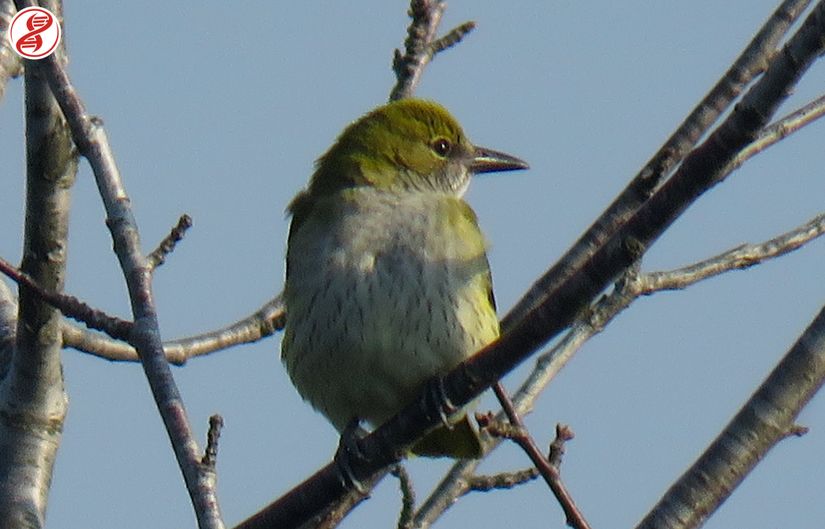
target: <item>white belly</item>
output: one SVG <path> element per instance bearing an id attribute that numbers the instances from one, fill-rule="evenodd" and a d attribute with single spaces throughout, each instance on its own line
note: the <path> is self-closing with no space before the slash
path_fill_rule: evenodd
<path id="1" fill-rule="evenodd" d="M 401 199 L 396 195 L 366 189 L 370 199 L 359 206 L 339 200 L 322 214 L 312 214 L 291 237 L 288 255 L 288 273 L 286 289 L 287 320 L 281 355 L 299 393 L 341 430 L 354 416 L 378 425 L 414 398 L 428 378 L 444 373 L 498 336 L 498 321 L 486 293 L 489 270 L 483 243 L 473 217 L 470 227 L 444 221 L 441 208 L 457 198 L 422 193 Z"/>

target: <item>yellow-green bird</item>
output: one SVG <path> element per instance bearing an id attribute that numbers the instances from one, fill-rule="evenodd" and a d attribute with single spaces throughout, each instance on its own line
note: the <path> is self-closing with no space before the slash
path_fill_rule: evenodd
<path id="1" fill-rule="evenodd" d="M 319 161 L 308 185 L 289 205 L 292 218 L 289 232 L 284 293 L 287 311 L 281 357 L 298 392 L 340 431 L 357 418 L 378 427 L 420 394 L 429 378 L 446 373 L 497 337 L 499 330 L 484 239 L 472 208 L 461 198 L 474 174 L 528 168 L 526 163 L 512 156 L 473 145 L 448 111 L 436 103 L 407 98 L 381 106 L 349 125 Z M 422 439 L 411 451 L 420 455 L 470 458 L 482 455 L 477 428 L 464 409 L 449 419 L 452 427 L 442 426 Z"/>

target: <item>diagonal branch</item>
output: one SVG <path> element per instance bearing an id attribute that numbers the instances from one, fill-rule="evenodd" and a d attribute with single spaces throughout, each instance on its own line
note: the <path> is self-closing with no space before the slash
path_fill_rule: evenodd
<path id="1" fill-rule="evenodd" d="M 699 282 L 733 270 L 743 269 L 786 254 L 795 250 L 825 234 L 825 213 L 792 230 L 760 243 L 743 245 L 697 263 L 673 270 L 640 274 L 633 272 L 626 274 L 619 282 L 613 292 L 601 299 L 581 317 L 561 341 L 537 358 L 535 367 L 513 397 L 514 408 L 519 415 L 530 413 L 536 397 L 540 394 L 586 341 L 603 330 L 615 317 L 641 296 L 650 295 L 661 290 L 683 289 Z M 466 493 L 467 482 L 479 463 L 475 461 L 462 461 L 455 464 L 429 496 L 416 514 L 416 527 L 427 528 L 462 495 Z M 492 450 L 501 442 L 495 438 L 485 452 Z M 503 413 L 499 413 L 495 420 L 503 420 Z"/>
<path id="2" fill-rule="evenodd" d="M 816 7 L 794 36 L 772 62 L 762 79 L 752 87 L 734 111 L 707 140 L 687 157 L 673 176 L 607 240 L 589 251 L 589 256 L 553 289 L 541 292 L 537 304 L 532 290 L 526 301 L 518 306 L 528 307 L 523 318 L 512 320 L 501 337 L 443 378 L 443 386 L 447 402 L 460 407 L 468 403 L 548 340 L 570 325 L 581 308 L 585 307 L 624 270 L 636 262 L 653 242 L 701 195 L 724 178 L 726 167 L 741 149 L 753 141 L 802 75 L 822 52 L 825 45 L 825 2 Z M 365 458 L 350 467 L 354 478 L 364 483 L 394 461 L 394 455 L 437 425 L 440 416 L 423 396 L 359 442 Z M 328 465 L 302 484 L 299 492 L 293 492 L 266 509 L 266 518 L 284 527 L 301 522 L 342 496 L 347 490 L 333 465 Z"/>
<path id="3" fill-rule="evenodd" d="M 542 276 L 502 320 L 502 329 L 507 330 L 520 320 L 577 270 L 639 209 L 677 164 L 681 162 L 693 147 L 757 75 L 764 71 L 776 52 L 776 47 L 790 27 L 810 4 L 810 0 L 785 0 L 774 12 L 725 74 L 694 109 L 679 127 L 613 202 L 557 263 Z"/>
<path id="4" fill-rule="evenodd" d="M 132 323 L 109 315 L 92 307 L 72 296 L 44 288 L 28 274 L 14 267 L 4 259 L 0 257 L 0 273 L 4 274 L 16 282 L 21 289 L 27 289 L 35 297 L 61 312 L 65 316 L 84 322 L 88 327 L 106 332 L 113 337 L 126 340 L 133 329 Z M 56 325 L 65 324 L 60 321 Z"/>
<path id="5" fill-rule="evenodd" d="M 755 141 L 741 151 L 731 163 L 727 171 L 731 172 L 739 167 L 747 160 L 795 132 L 825 115 L 825 95 L 823 95 L 765 128 Z"/>
<path id="6" fill-rule="evenodd" d="M 279 295 L 252 314 L 222 329 L 187 338 L 165 342 L 164 349 L 168 362 L 177 365 L 183 365 L 189 359 L 219 351 L 237 345 L 252 343 L 271 335 L 282 329 L 285 309 Z M 825 115 L 825 95 L 778 120 L 764 129 L 757 139 L 741 151 L 724 172 L 729 173 L 739 167 L 747 160 L 786 137 Z M 125 343 L 81 328 L 64 321 L 63 326 L 64 347 L 70 347 L 107 360 L 135 362 L 139 360 L 134 348 Z"/>
<path id="7" fill-rule="evenodd" d="M 639 523 L 638 528 L 659 528 L 686 529 L 698 527 L 719 507 L 772 447 L 790 435 L 797 435 L 801 432 L 793 422 L 801 410 L 825 382 L 825 306 L 764 382 L 711 445 L 666 493 L 646 517 Z"/>

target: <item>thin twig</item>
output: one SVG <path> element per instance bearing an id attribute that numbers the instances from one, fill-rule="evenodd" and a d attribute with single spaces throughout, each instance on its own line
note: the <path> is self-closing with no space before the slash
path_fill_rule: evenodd
<path id="1" fill-rule="evenodd" d="M 177 243 L 182 240 L 186 232 L 192 225 L 192 218 L 187 214 L 183 214 L 179 219 L 177 224 L 170 232 L 160 243 L 156 249 L 147 256 L 147 260 L 149 268 L 154 271 L 157 267 L 162 265 L 165 261 L 166 256 L 174 250 Z"/>
<path id="2" fill-rule="evenodd" d="M 207 442 L 203 457 L 201 461 L 202 464 L 214 470 L 217 462 L 218 444 L 222 429 L 224 425 L 224 421 L 221 415 L 216 414 L 209 417 L 209 428 L 207 434 Z"/>
<path id="3" fill-rule="evenodd" d="M 412 20 L 408 28 L 404 54 L 395 49 L 392 67 L 398 81 L 390 93 L 390 101 L 411 97 L 419 82 L 425 68 L 435 55 L 453 46 L 462 40 L 476 25 L 472 22 L 466 22 L 448 32 L 444 37 L 436 38 L 437 30 L 446 5 L 442 0 L 411 0 L 410 7 L 408 13 Z"/>
<path id="4" fill-rule="evenodd" d="M 467 21 L 453 29 L 442 37 L 436 40 L 430 45 L 431 55 L 435 55 L 447 49 L 456 45 L 463 40 L 465 36 L 475 29 L 476 25 L 475 21 Z"/>
<path id="5" fill-rule="evenodd" d="M 553 441 L 550 445 L 549 451 L 547 459 L 554 467 L 558 468 L 561 466 L 562 458 L 565 452 L 565 448 L 566 442 L 571 440 L 574 438 L 574 434 L 568 425 L 561 424 L 557 424 L 556 429 L 556 435 Z"/>
<path id="6" fill-rule="evenodd" d="M 128 340 L 133 327 L 133 323 L 109 315 L 102 311 L 93 308 L 73 296 L 48 290 L 40 286 L 27 274 L 16 268 L 4 259 L 0 257 L 0 271 L 18 284 L 30 289 L 41 299 L 61 312 L 66 316 L 82 322 L 90 328 L 102 331 L 117 339 Z"/>
<path id="7" fill-rule="evenodd" d="M 788 232 L 758 244 L 745 244 L 705 260 L 677 269 L 665 272 L 654 272 L 643 274 L 639 277 L 634 287 L 638 295 L 649 295 L 657 291 L 683 289 L 700 281 L 733 270 L 748 268 L 773 258 L 781 256 L 797 249 L 825 233 L 825 212 L 804 224 Z"/>
<path id="8" fill-rule="evenodd" d="M 464 493 L 465 494 L 472 492 L 487 492 L 495 490 L 507 490 L 532 481 L 540 477 L 539 471 L 534 467 L 508 472 L 504 472 L 493 475 L 481 475 L 471 476 L 467 478 L 468 485 Z"/>
<path id="9" fill-rule="evenodd" d="M 411 477 L 402 463 L 398 463 L 392 469 L 390 473 L 398 479 L 402 498 L 402 503 L 397 526 L 400 529 L 413 529 L 413 517 L 415 513 L 415 507 L 416 499 L 415 492 Z"/>
<path id="10" fill-rule="evenodd" d="M 558 466 L 552 464 L 546 456 L 540 450 L 521 419 L 512 401 L 501 383 L 495 383 L 493 388 L 499 401 L 502 405 L 505 413 L 510 422 L 516 429 L 509 436 L 527 455 L 545 481 L 565 513 L 566 521 L 569 526 L 578 529 L 589 529 L 590 527 L 583 514 L 575 504 L 574 500 L 561 479 Z"/>
<path id="11" fill-rule="evenodd" d="M 797 110 L 766 127 L 760 134 L 757 139 L 740 152 L 727 169 L 730 172 L 741 166 L 744 162 L 793 133 L 815 121 L 825 115 L 825 94 Z"/>
<path id="12" fill-rule="evenodd" d="M 463 494 L 476 491 L 487 492 L 492 490 L 511 489 L 517 486 L 534 480 L 541 475 L 535 466 L 525 469 L 491 475 L 478 475 L 467 477 L 468 486 Z M 561 464 L 565 443 L 573 438 L 573 434 L 569 427 L 559 424 L 556 428 L 556 436 L 551 444 L 547 459 L 551 465 L 558 469 Z M 512 438 L 518 432 L 523 430 L 506 423 L 511 429 L 503 428 L 497 431 L 503 433 L 505 438 Z M 491 424 L 498 424 L 497 428 L 501 428 L 501 423 L 497 421 Z"/>
<path id="13" fill-rule="evenodd" d="M 266 303 L 254 313 L 222 329 L 191 337 L 170 341 L 163 344 L 164 352 L 168 362 L 179 366 L 185 364 L 189 359 L 223 350 L 233 346 L 256 342 L 283 329 L 285 312 L 282 296 L 279 295 Z M 129 344 L 112 339 L 104 335 L 86 330 L 65 321 L 62 327 L 64 347 L 71 347 L 83 352 L 111 361 L 139 362 L 135 349 Z"/>

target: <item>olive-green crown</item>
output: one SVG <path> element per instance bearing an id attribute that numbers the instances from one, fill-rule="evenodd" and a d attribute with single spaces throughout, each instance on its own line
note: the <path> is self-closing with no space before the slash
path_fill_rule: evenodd
<path id="1" fill-rule="evenodd" d="M 340 189 L 365 185 L 382 188 L 388 188 L 398 184 L 405 185 L 416 184 L 408 180 L 441 173 L 449 158 L 464 155 L 471 156 L 472 148 L 458 123 L 445 108 L 434 102 L 415 99 L 404 99 L 379 107 L 348 126 L 341 134 L 335 143 L 316 163 L 316 170 L 311 179 L 308 190 L 310 195 L 317 196 L 334 192 Z"/>

